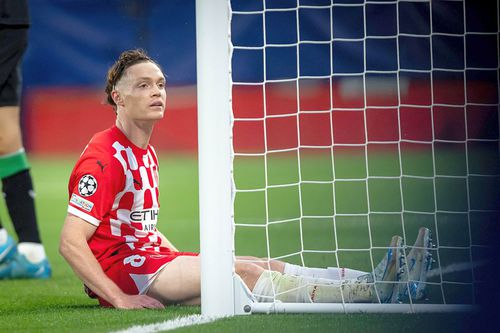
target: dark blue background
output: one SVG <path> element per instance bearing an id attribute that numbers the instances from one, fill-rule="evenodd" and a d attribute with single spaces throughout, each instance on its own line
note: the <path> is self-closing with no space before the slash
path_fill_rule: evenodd
<path id="1" fill-rule="evenodd" d="M 232 36 L 234 45 L 256 47 L 257 49 L 234 50 L 233 64 L 233 81 L 261 82 L 265 79 L 288 79 L 300 76 L 323 76 L 359 73 L 366 71 L 420 70 L 442 69 L 461 70 L 467 67 L 498 69 L 497 34 L 482 35 L 468 34 L 464 37 L 465 18 L 468 32 L 483 32 L 498 33 L 496 1 L 466 1 L 465 5 L 456 1 L 412 2 L 389 3 L 381 0 L 364 5 L 362 0 L 333 1 L 332 8 L 329 0 L 266 0 L 233 0 Z M 32 22 L 29 47 L 25 57 L 24 70 L 25 87 L 72 85 L 103 86 L 106 70 L 123 50 L 138 47 L 144 48 L 163 65 L 170 85 L 183 85 L 196 83 L 195 0 L 30 0 Z M 293 11 L 267 11 L 264 16 L 258 12 L 264 9 L 295 9 L 298 4 L 305 6 Z M 257 11 L 253 14 L 244 14 L 237 11 Z M 330 61 L 330 47 L 334 55 Z"/>
<path id="2" fill-rule="evenodd" d="M 195 0 L 57 0 L 30 0 L 30 6 L 32 25 L 30 31 L 30 42 L 24 65 L 25 83 L 30 86 L 51 85 L 103 85 L 106 71 L 121 52 L 131 48 L 142 47 L 161 63 L 168 76 L 169 81 L 174 84 L 187 84 L 195 82 L 196 76 L 195 45 Z"/>

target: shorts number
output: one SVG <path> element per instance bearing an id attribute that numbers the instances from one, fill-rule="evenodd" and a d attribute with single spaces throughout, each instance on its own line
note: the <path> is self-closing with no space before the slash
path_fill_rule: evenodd
<path id="1" fill-rule="evenodd" d="M 138 267 L 142 266 L 146 258 L 144 256 L 136 255 L 132 255 L 124 259 L 123 263 L 124 265 L 129 264 L 134 267 Z"/>

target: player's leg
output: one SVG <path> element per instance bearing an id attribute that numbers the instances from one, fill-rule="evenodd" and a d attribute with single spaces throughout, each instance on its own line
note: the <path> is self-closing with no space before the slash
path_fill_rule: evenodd
<path id="1" fill-rule="evenodd" d="M 22 147 L 22 140 L 20 124 L 20 110 L 19 106 L 2 106 L 0 100 L 0 157 L 5 158 L 11 155 L 15 155 L 15 152 L 19 151 Z M 12 173 L 7 170 L 1 170 L 2 174 L 7 173 Z M 6 164 L 4 167 L 13 167 Z"/>
<path id="2" fill-rule="evenodd" d="M 282 302 L 299 303 L 313 303 L 370 302 L 374 301 L 374 297 L 373 284 L 367 283 L 361 280 L 345 280 L 345 281 L 321 279 L 308 277 L 287 275 L 274 271 L 263 271 L 253 290 L 253 294 L 259 302 L 271 302 L 275 300 Z"/>
<path id="3" fill-rule="evenodd" d="M 200 284 L 201 279 L 200 270 L 200 258 L 197 256 L 179 256 L 166 265 L 159 273 L 147 291 L 147 295 L 152 297 L 158 300 L 164 304 L 186 304 L 184 305 L 200 304 L 201 289 Z"/>
<path id="4" fill-rule="evenodd" d="M 20 94 L 21 80 L 20 71 L 21 59 L 27 43 L 27 29 L 2 29 L 0 31 L 0 62 L 2 66 L 0 81 L 0 178 L 2 182 L 2 189 L 10 216 L 13 223 L 20 243 L 12 260 L 5 260 L 0 266 L 0 278 L 20 278 L 24 277 L 41 278 L 49 277 L 51 273 L 44 249 L 41 243 L 35 214 L 33 185 L 26 156 L 22 144 L 22 137 L 20 125 Z M 2 234 L 6 230 L 0 227 Z M 8 235 L 7 240 L 13 240 Z"/>
<path id="5" fill-rule="evenodd" d="M 282 261 L 278 260 L 269 260 L 265 258 L 261 258 L 252 256 L 237 256 L 236 258 L 236 262 L 247 263 L 255 264 L 256 265 L 266 270 L 276 271 L 282 273 L 284 272 L 284 270 L 286 263 Z"/>
<path id="6" fill-rule="evenodd" d="M 327 280 L 304 278 L 282 274 L 278 272 L 266 270 L 255 264 L 240 260 L 235 262 L 235 271 L 242 279 L 248 288 L 256 294 L 261 301 L 269 301 L 277 294 L 276 298 L 283 301 L 292 302 L 341 302 L 343 293 L 351 301 L 364 301 L 371 302 L 373 297 L 371 287 L 362 281 L 355 281 L 342 285 L 338 282 Z M 165 304 L 200 304 L 201 289 L 200 284 L 201 277 L 200 272 L 200 257 L 179 256 L 162 269 L 148 289 L 147 294 Z"/>
<path id="7" fill-rule="evenodd" d="M 154 281 L 150 286 L 146 294 L 160 301 L 164 304 L 182 304 L 187 305 L 200 304 L 201 288 L 200 257 L 196 256 L 179 256 L 166 265 L 158 274 Z M 239 275 L 250 290 L 253 289 L 259 277 L 264 270 L 257 265 L 251 263 L 236 261 L 235 266 L 235 272 Z"/>
<path id="8" fill-rule="evenodd" d="M 284 302 L 316 302 L 320 303 L 355 302 L 380 302 L 385 303 L 391 301 L 394 287 L 403 269 L 403 260 L 402 239 L 398 236 L 393 236 L 389 249 L 384 257 L 372 273 L 366 274 L 355 279 L 350 279 L 341 281 L 283 274 L 277 271 L 264 271 L 259 278 L 253 290 L 255 297 L 262 302 L 269 302 L 275 299 Z"/>
<path id="9" fill-rule="evenodd" d="M 27 46 L 27 28 L 11 28 L 8 26 L 0 26 L 0 124 L 0 156 L 4 156 L 15 152 L 22 148 L 22 141 L 20 123 L 21 80 L 21 65 L 22 57 Z"/>
<path id="10" fill-rule="evenodd" d="M 284 266 L 284 272 L 285 274 L 301 276 L 307 276 L 317 278 L 321 278 L 333 280 L 338 280 L 355 279 L 368 273 L 368 272 L 347 268 L 335 267 L 319 268 L 309 267 L 305 267 L 298 265 L 286 263 Z"/>
<path id="11" fill-rule="evenodd" d="M 3 46 L 8 44 L 4 43 L 10 36 L 10 31 L 0 27 L 0 62 L 2 65 L 0 72 L 0 181 L 3 177 L 2 175 L 8 167 L 4 160 L 6 155 L 11 152 L 21 148 L 21 135 L 19 113 L 18 101 L 20 96 L 11 84 L 13 79 L 11 72 L 8 68 L 16 65 L 9 62 L 5 59 L 12 57 L 11 47 Z M 16 248 L 15 243 L 10 235 L 9 237 L 0 220 L 0 263 L 4 262 L 10 259 L 15 252 Z"/>
<path id="12" fill-rule="evenodd" d="M 41 241 L 36 218 L 33 186 L 26 155 L 22 146 L 21 133 L 19 122 L 19 107 L 0 107 L 0 176 L 2 183 L 2 190 L 11 219 L 19 241 L 17 251 L 9 261 L 4 260 L 0 268 L 0 278 L 48 278 L 51 274 L 51 270 Z M 10 245 L 13 238 L 7 235 L 6 242 L 2 245 Z M 0 233 L 6 233 L 5 229 L 0 228 Z"/>
<path id="13" fill-rule="evenodd" d="M 300 276 L 333 280 L 338 280 L 355 279 L 368 273 L 363 271 L 347 268 L 332 267 L 324 268 L 306 267 L 294 264 L 287 263 L 279 260 L 267 260 L 264 258 L 260 258 L 248 256 L 240 256 L 236 259 L 243 261 L 254 263 L 267 270 L 275 271 L 289 275 Z"/>
<path id="14" fill-rule="evenodd" d="M 285 302 L 326 302 L 330 303 L 341 302 L 387 302 L 391 300 L 394 283 L 398 278 L 401 269 L 400 264 L 402 260 L 402 239 L 396 235 L 391 241 L 390 248 L 382 261 L 375 269 L 373 273 L 367 274 L 355 279 L 339 281 L 283 274 L 277 271 L 267 270 L 259 265 L 260 261 L 252 257 L 238 257 L 235 263 L 235 270 L 259 301 L 271 301 L 275 299 Z M 200 258 L 196 256 L 179 256 L 162 269 L 148 289 L 147 294 L 165 304 L 200 304 L 201 290 L 200 280 L 201 282 Z"/>

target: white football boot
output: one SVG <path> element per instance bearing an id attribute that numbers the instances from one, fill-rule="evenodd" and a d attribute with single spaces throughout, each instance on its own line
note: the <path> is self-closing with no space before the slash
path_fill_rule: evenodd
<path id="1" fill-rule="evenodd" d="M 432 266 L 432 255 L 431 250 L 433 246 L 431 235 L 431 231 L 427 228 L 421 227 L 414 245 L 406 257 L 407 265 L 406 264 L 407 269 L 404 273 L 401 279 L 402 282 L 406 281 L 408 283 L 400 283 L 397 287 L 397 299 L 399 302 L 408 301 L 408 295 L 410 295 L 413 302 L 424 298 L 426 294 L 425 294 L 427 275 Z"/>
<path id="2" fill-rule="evenodd" d="M 373 272 L 359 277 L 358 280 L 368 283 L 373 283 L 372 287 L 373 289 L 373 297 L 372 302 L 389 303 L 393 301 L 393 294 L 394 288 L 404 271 L 404 255 L 402 238 L 399 236 L 393 236 L 389 248 L 381 261 L 375 268 Z"/>

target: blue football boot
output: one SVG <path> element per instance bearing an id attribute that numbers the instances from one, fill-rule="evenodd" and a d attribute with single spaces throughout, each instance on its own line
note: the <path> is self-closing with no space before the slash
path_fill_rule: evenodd
<path id="1" fill-rule="evenodd" d="M 46 279 L 51 277 L 51 266 L 46 258 L 41 261 L 37 263 L 33 263 L 28 260 L 25 255 L 16 252 L 11 260 L 7 262 L 0 264 L 0 279 Z"/>
<path id="2" fill-rule="evenodd" d="M 7 262 L 13 257 L 16 252 L 16 244 L 12 237 L 8 236 L 7 235 L 7 240 L 4 245 L 0 245 L 0 264 Z"/>

